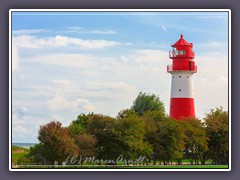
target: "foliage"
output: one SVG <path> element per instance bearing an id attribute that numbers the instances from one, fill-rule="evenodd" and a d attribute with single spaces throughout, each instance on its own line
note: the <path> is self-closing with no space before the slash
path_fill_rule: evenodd
<path id="1" fill-rule="evenodd" d="M 205 164 L 205 158 L 204 153 L 208 150 L 207 141 L 208 140 L 207 138 L 205 129 L 202 122 L 198 119 L 194 118 L 189 118 L 187 119 L 183 119 L 182 121 L 178 121 L 183 125 L 185 136 L 184 141 L 185 139 L 185 148 L 184 152 L 185 158 L 190 158 L 191 160 L 191 162 L 192 164 L 194 159 L 196 165 L 197 164 L 198 164 L 199 159 L 202 163 L 203 164 Z"/>
<path id="2" fill-rule="evenodd" d="M 155 152 L 155 156 L 162 160 L 164 164 L 168 163 L 172 160 L 179 160 L 183 158 L 183 153 L 182 153 L 185 147 L 184 138 L 184 131 L 182 127 L 180 126 L 179 122 L 174 120 L 170 118 L 167 118 L 162 121 L 158 123 L 157 124 L 157 128 L 158 128 L 156 136 L 155 147 L 156 151 Z"/>
<path id="3" fill-rule="evenodd" d="M 117 128 L 117 132 L 119 136 L 121 144 L 124 146 L 122 153 L 125 158 L 130 159 L 136 158 L 142 155 L 147 156 L 151 154 L 152 149 L 150 144 L 146 141 L 145 140 L 144 136 L 145 132 L 145 123 L 142 119 L 138 117 L 133 114 L 133 115 L 124 118 L 118 121 Z"/>
<path id="4" fill-rule="evenodd" d="M 79 135 L 75 137 L 75 143 L 78 147 L 79 148 L 78 153 L 80 155 L 86 157 L 94 156 L 96 151 L 95 147 L 97 142 L 96 138 L 89 134 L 85 134 L 87 133 L 83 134 L 79 134 Z"/>
<path id="5" fill-rule="evenodd" d="M 73 138 L 77 138 L 75 137 L 78 136 L 80 134 L 86 133 L 84 132 L 86 131 L 84 127 L 83 127 L 79 124 L 73 121 L 67 128 L 66 127 L 68 135 Z"/>
<path id="6" fill-rule="evenodd" d="M 121 110 L 118 114 L 117 117 L 118 120 L 129 117 L 130 116 L 137 116 L 137 115 L 134 110 L 130 109 L 125 109 Z"/>
<path id="7" fill-rule="evenodd" d="M 30 147 L 29 154 L 28 153 L 29 157 L 32 157 L 34 162 L 38 163 L 40 162 L 46 164 L 44 163 L 45 159 L 44 157 L 46 152 L 47 153 L 48 153 L 46 149 L 45 151 L 45 147 L 43 143 L 38 143 L 40 144 L 36 144 L 32 147 Z"/>
<path id="8" fill-rule="evenodd" d="M 165 112 L 165 110 L 164 105 L 162 101 L 160 101 L 160 98 L 154 94 L 148 94 L 140 92 L 139 94 L 133 103 L 132 107 L 131 108 L 136 114 L 140 116 L 143 115 L 144 112 L 149 111 L 159 110 L 160 111 Z"/>
<path id="9" fill-rule="evenodd" d="M 155 163 L 157 159 L 157 155 L 156 154 L 158 150 L 158 141 L 157 141 L 159 137 L 158 138 L 159 132 L 159 123 L 165 119 L 166 118 L 164 112 L 155 110 L 156 111 L 149 111 L 145 112 L 141 118 L 142 118 L 145 123 L 145 134 L 144 136 L 147 142 L 151 145 L 152 149 L 151 153 L 147 156 L 149 162 L 153 157 L 154 163 Z"/>
<path id="10" fill-rule="evenodd" d="M 68 155 L 77 154 L 78 150 L 78 146 L 74 143 L 74 140 L 70 137 L 68 136 L 66 128 L 62 127 L 60 122 L 53 121 L 49 123 L 40 127 L 38 139 L 42 143 L 41 147 L 43 150 L 43 154 L 42 154 L 44 158 L 53 163 L 54 161 L 58 161 L 62 162 L 66 159 Z"/>
<path id="11" fill-rule="evenodd" d="M 86 129 L 86 128 L 88 125 L 92 116 L 93 116 L 93 113 L 88 113 L 90 114 L 86 115 L 82 113 L 83 114 L 78 115 L 77 119 L 73 121 L 72 120 L 72 124 L 78 124 L 82 129 Z"/>
<path id="12" fill-rule="evenodd" d="M 199 160 L 203 165 L 208 158 L 215 164 L 228 164 L 228 113 L 221 108 L 212 111 L 204 117 L 205 123 L 202 123 L 199 119 L 193 118 L 189 118 L 178 121 L 172 119 L 166 116 L 163 104 L 155 94 L 150 95 L 140 92 L 130 109 L 124 109 L 119 112 L 116 118 L 100 114 L 88 113 L 90 114 L 81 114 L 66 127 L 62 127 L 61 122 L 53 121 L 40 127 L 38 139 L 40 143 L 30 148 L 29 153 L 18 158 L 23 162 L 41 162 L 44 164 L 51 164 L 55 161 L 63 162 L 70 155 L 80 155 L 83 157 L 94 157 L 101 160 L 115 160 L 122 155 L 123 159 L 118 162 L 118 164 L 144 156 L 147 158 L 145 163 L 151 163 L 153 159 L 153 164 L 162 163 L 166 165 L 174 161 L 180 164 L 184 158 L 190 159 L 191 163 L 199 164 Z M 12 148 L 17 150 L 17 146 Z M 104 165 L 100 161 L 99 164 Z"/>
<path id="13" fill-rule="evenodd" d="M 119 153 L 121 146 L 118 139 L 116 132 L 116 119 L 113 118 L 108 116 L 97 114 L 91 114 L 90 120 L 88 125 L 87 128 L 87 133 L 88 133 L 95 137 L 97 141 L 96 144 L 96 157 L 102 159 L 108 159 L 117 158 L 119 155 Z"/>
<path id="14" fill-rule="evenodd" d="M 216 110 L 211 109 L 210 113 L 208 113 L 204 119 L 206 124 L 206 131 L 208 139 L 208 146 L 209 150 L 205 153 L 207 157 L 212 159 L 214 164 L 228 164 L 229 155 L 229 151 L 228 146 L 229 146 L 228 125 L 228 113 L 227 111 L 223 111 L 222 107 L 218 108 L 214 109 Z"/>

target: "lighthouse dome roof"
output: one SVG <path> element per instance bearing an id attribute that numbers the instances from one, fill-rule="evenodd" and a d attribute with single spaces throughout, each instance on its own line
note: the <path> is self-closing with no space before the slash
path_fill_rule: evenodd
<path id="1" fill-rule="evenodd" d="M 191 46 L 191 44 L 189 43 L 184 39 L 182 34 L 181 33 L 180 38 L 176 43 L 171 46 L 173 47 L 186 45 L 184 46 Z"/>

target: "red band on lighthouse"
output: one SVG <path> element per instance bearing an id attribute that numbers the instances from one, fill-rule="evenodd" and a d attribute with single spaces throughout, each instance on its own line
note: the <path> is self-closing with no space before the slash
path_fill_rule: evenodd
<path id="1" fill-rule="evenodd" d="M 174 44 L 172 45 L 173 49 L 173 50 L 169 52 L 169 58 L 172 59 L 172 64 L 167 66 L 167 70 L 172 76 L 171 90 L 170 111 L 170 117 L 171 117 L 177 120 L 188 117 L 195 117 L 195 113 L 194 100 L 193 90 L 192 75 L 197 72 L 197 67 L 195 64 L 194 60 L 195 54 L 192 50 L 193 45 L 192 43 L 188 43 L 187 41 L 183 39 L 183 35 L 181 35 L 179 40 Z"/>
<path id="2" fill-rule="evenodd" d="M 171 117 L 175 118 L 176 120 L 187 117 L 195 117 L 195 111 L 194 102 L 194 98 L 171 98 L 170 105 L 170 113 Z"/>

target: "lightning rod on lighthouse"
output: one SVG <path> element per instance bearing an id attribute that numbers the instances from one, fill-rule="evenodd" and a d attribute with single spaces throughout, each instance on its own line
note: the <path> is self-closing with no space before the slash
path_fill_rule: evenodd
<path id="1" fill-rule="evenodd" d="M 170 110 L 170 117 L 171 117 L 177 120 L 184 118 L 195 117 L 195 109 L 194 102 L 193 87 L 192 78 L 193 74 L 197 72 L 197 67 L 194 62 L 195 54 L 192 50 L 193 46 L 193 44 L 188 42 L 184 39 L 182 33 L 180 37 L 180 38 L 175 44 L 171 45 L 172 49 L 169 53 L 169 58 L 172 59 L 172 64 L 167 66 L 167 72 L 171 74 L 172 76 L 171 87 Z"/>

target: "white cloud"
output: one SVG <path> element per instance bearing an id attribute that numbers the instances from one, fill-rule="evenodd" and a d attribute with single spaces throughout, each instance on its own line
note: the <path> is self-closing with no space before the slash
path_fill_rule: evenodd
<path id="1" fill-rule="evenodd" d="M 168 113 L 171 83 L 171 75 L 167 73 L 166 66 L 172 62 L 168 57 L 168 52 L 159 50 L 145 49 L 132 51 L 132 54 L 124 54 L 118 57 L 102 57 L 100 58 L 93 54 L 49 54 L 27 59 L 24 60 L 30 62 L 38 61 L 36 62 L 65 66 L 63 67 L 79 68 L 78 72 L 81 82 L 71 79 L 73 81 L 57 78 L 50 81 L 56 85 L 63 85 L 63 88 L 59 89 L 54 86 L 49 87 L 49 95 L 58 92 L 64 96 L 57 95 L 47 103 L 49 109 L 53 111 L 72 111 L 77 112 L 81 111 L 94 110 L 100 113 L 105 113 L 116 114 L 120 108 L 130 107 L 132 102 L 137 95 L 139 91 L 154 93 L 160 96 L 161 100 L 165 103 L 166 109 Z M 194 76 L 194 85 L 196 108 L 196 113 L 202 117 L 203 113 L 217 105 L 227 107 L 227 56 L 222 53 L 213 51 L 211 54 L 207 53 L 196 57 L 195 60 L 198 67 L 198 71 Z M 92 103 L 76 98 L 78 97 L 86 97 L 90 98 Z M 112 111 L 101 108 L 106 105 Z M 75 98 L 75 99 L 68 98 L 68 94 Z M 112 106 L 108 104 L 110 99 L 113 104 Z M 39 91 L 41 88 L 35 88 L 34 91 Z M 44 92 L 46 91 L 46 88 L 42 88 Z"/>
<path id="2" fill-rule="evenodd" d="M 19 77 L 20 80 L 24 80 L 25 79 L 25 75 L 23 74 L 22 73 Z"/>
<path id="3" fill-rule="evenodd" d="M 37 49 L 41 47 L 42 46 L 43 46 L 43 48 L 45 43 L 43 39 L 39 39 L 35 36 L 26 35 L 22 35 L 20 36 L 13 36 L 12 38 L 12 42 L 13 46 L 15 46 L 17 48 L 23 47 L 24 48 Z"/>
<path id="4" fill-rule="evenodd" d="M 80 68 L 89 68 L 96 67 L 96 64 L 92 61 L 96 58 L 94 56 L 86 54 L 49 54 L 45 55 L 42 55 L 34 57 L 34 60 L 32 57 L 28 58 L 25 58 L 25 60 L 32 63 L 36 62 L 43 63 L 51 64 L 65 66 L 65 67 Z"/>
<path id="5" fill-rule="evenodd" d="M 19 66 L 19 60 L 18 51 L 17 47 L 13 46 L 12 51 L 12 70 L 13 72 L 17 70 Z"/>
<path id="6" fill-rule="evenodd" d="M 225 25 L 217 23 L 218 31 L 214 28 L 199 28 L 199 23 L 187 25 L 187 21 L 170 17 L 155 15 L 151 16 L 147 15 L 145 17 L 139 16 L 129 16 L 127 20 L 132 23 L 138 22 L 137 26 L 144 26 L 136 35 L 128 34 L 128 27 L 119 31 L 117 26 L 104 24 L 100 27 L 93 24 L 87 28 L 83 27 L 69 27 L 63 23 L 61 29 L 35 29 L 31 30 L 26 28 L 21 30 L 13 31 L 13 47 L 12 51 L 13 65 L 13 105 L 20 107 L 13 111 L 13 124 L 15 131 L 26 133 L 26 129 L 30 132 L 34 129 L 34 133 L 29 133 L 22 140 L 36 139 L 39 126 L 55 119 L 67 125 L 80 113 L 94 112 L 115 116 L 119 110 L 130 107 L 140 91 L 157 94 L 165 104 L 167 114 L 169 108 L 171 81 L 171 75 L 166 72 L 166 66 L 172 63 L 165 49 L 169 47 L 171 38 L 152 38 L 171 30 L 174 36 L 180 29 L 191 36 L 191 32 L 197 36 L 202 36 L 201 40 L 195 38 L 194 49 L 196 49 L 196 64 L 199 70 L 193 77 L 195 96 L 196 112 L 197 116 L 201 116 L 217 105 L 227 107 L 227 59 L 223 52 L 227 50 L 227 44 L 219 41 L 223 39 L 227 40 L 224 29 L 227 29 Z M 153 33 L 142 39 L 138 35 L 146 34 L 149 29 Z M 79 21 L 75 25 L 84 25 L 87 21 Z M 134 46 L 129 46 L 132 42 L 124 43 L 128 39 L 132 39 Z M 13 139 L 19 139 L 19 134 L 15 132 Z M 108 39 L 112 37 L 122 40 Z M 199 19 L 204 16 L 194 16 Z"/>
<path id="7" fill-rule="evenodd" d="M 200 56 L 195 57 L 195 62 L 198 67 L 198 72 L 193 75 L 194 91 L 195 96 L 196 114 L 199 117 L 204 117 L 204 113 L 215 107 L 223 106 L 227 111 L 228 101 L 228 67 L 227 54 L 221 52 L 217 52 L 213 51 L 210 53 L 206 52 Z M 168 114 L 170 97 L 171 79 L 171 75 L 166 72 L 166 66 L 172 62 L 168 57 L 168 52 L 156 50 L 140 50 L 128 56 L 122 56 L 121 61 L 124 65 L 122 68 L 120 65 L 119 69 L 121 69 L 120 74 L 124 79 L 131 77 L 133 84 L 137 90 L 141 90 L 147 92 L 158 94 L 165 104 L 166 110 Z M 216 43 L 209 43 L 213 46 L 219 46 L 222 44 Z"/>
<path id="8" fill-rule="evenodd" d="M 67 30 L 63 31 L 60 32 L 65 33 L 71 33 L 86 34 L 106 34 L 104 35 L 111 34 L 116 34 L 116 31 L 108 29 L 101 30 L 97 29 L 93 30 L 89 29 L 91 30 L 88 30 L 82 27 L 68 27 Z"/>
<path id="9" fill-rule="evenodd" d="M 25 106 L 22 106 L 18 107 L 14 106 L 13 109 L 14 116 L 15 114 L 18 115 L 22 115 L 27 113 L 28 111 L 29 113 L 29 109 Z M 16 115 L 15 118 L 17 117 Z"/>
<path id="10" fill-rule="evenodd" d="M 47 30 L 43 29 L 23 29 L 21 30 L 14 30 L 12 31 L 13 35 L 24 35 L 28 34 L 28 35 L 32 34 L 36 34 L 40 33 L 49 32 Z"/>
<path id="11" fill-rule="evenodd" d="M 71 84 L 71 81 L 67 80 L 59 79 L 54 79 L 53 78 L 52 83 L 60 85 L 67 85 Z"/>
<path id="12" fill-rule="evenodd" d="M 147 67 L 151 67 L 156 68 L 163 66 L 165 66 L 166 63 L 170 63 L 169 59 L 168 58 L 168 52 L 160 50 L 144 49 L 143 50 L 139 50 L 133 51 L 133 53 L 129 55 L 124 55 L 120 57 L 120 61 L 126 68 L 130 66 L 132 69 L 140 67 L 143 69 Z"/>
<path id="13" fill-rule="evenodd" d="M 112 30 L 93 30 L 91 31 L 90 32 L 90 33 L 95 34 L 116 34 L 116 32 Z"/>
<path id="14" fill-rule="evenodd" d="M 88 90 L 103 91 L 118 91 L 127 93 L 130 92 L 135 91 L 135 87 L 131 85 L 127 84 L 123 82 L 90 82 L 92 83 L 87 83 L 86 87 Z"/>
<path id="15" fill-rule="evenodd" d="M 212 40 L 202 43 L 200 43 L 195 45 L 195 48 L 200 49 L 201 49 L 201 52 L 210 54 L 210 53 L 214 54 L 213 53 L 217 54 L 215 53 L 219 54 L 223 52 L 223 50 L 227 51 L 228 47 L 228 42 L 226 41 L 227 42 L 221 41 Z M 206 49 L 207 47 L 207 51 Z"/>
<path id="16" fill-rule="evenodd" d="M 23 35 L 21 36 L 17 36 L 13 37 L 13 44 L 17 46 L 17 47 L 32 48 L 30 49 L 48 48 L 67 47 L 77 48 L 85 50 L 94 49 L 99 49 L 121 45 L 121 43 L 114 41 L 102 40 L 104 39 L 97 40 L 87 39 L 89 40 L 84 40 L 79 38 L 75 38 L 64 36 L 56 35 L 58 36 L 53 37 L 39 38 L 41 37 L 27 35 Z"/>
<path id="17" fill-rule="evenodd" d="M 18 113 L 13 113 L 12 116 L 12 132 L 15 137 L 24 136 L 29 133 L 28 132 L 28 131 L 26 127 L 27 122 L 24 118 L 20 117 L 19 113 L 17 112 Z"/>
<path id="18" fill-rule="evenodd" d="M 84 40 L 77 38 L 71 38 L 63 36 L 56 36 L 55 39 L 54 38 L 56 44 L 61 46 L 62 45 L 75 45 L 82 49 L 99 49 L 113 46 L 117 46 L 121 44 L 119 43 L 114 41 L 100 40 Z"/>
<path id="19" fill-rule="evenodd" d="M 91 111 L 95 109 L 95 108 L 87 99 L 79 98 L 74 100 L 70 100 L 66 99 L 63 95 L 59 95 L 59 94 L 52 98 L 51 100 L 47 101 L 47 106 L 50 110 L 55 111 L 67 110 L 72 111 Z"/>
<path id="20" fill-rule="evenodd" d="M 20 125 L 15 125 L 17 126 L 13 126 L 13 133 L 19 133 L 19 135 L 24 134 L 28 134 L 28 130 L 24 127 Z"/>
<path id="21" fill-rule="evenodd" d="M 221 53 L 211 53 L 213 54 L 208 54 L 200 56 L 195 57 L 195 61 L 198 66 L 198 74 L 199 74 L 203 77 L 211 78 L 215 78 L 224 75 L 222 76 L 228 76 L 228 59 L 227 54 Z"/>
<path id="22" fill-rule="evenodd" d="M 82 30 L 85 28 L 77 26 L 72 26 L 74 27 L 69 27 L 66 29 L 73 30 L 79 30 L 77 31 Z"/>
<path id="23" fill-rule="evenodd" d="M 201 118 L 204 117 L 204 113 L 209 112 L 210 109 L 214 109 L 221 106 L 226 110 L 228 109 L 228 67 L 227 54 L 221 53 L 213 53 L 211 54 L 207 54 L 203 56 L 197 56 L 195 60 L 196 64 L 198 67 L 198 72 L 193 76 L 194 90 L 196 106 L 196 112 L 197 116 Z"/>
<path id="24" fill-rule="evenodd" d="M 209 46 L 214 48 L 218 48 L 227 47 L 227 44 L 219 41 L 215 41 L 214 40 L 207 42 L 205 45 L 205 47 L 209 47 Z"/>
<path id="25" fill-rule="evenodd" d="M 122 82 L 90 82 L 85 84 L 84 86 L 85 92 L 88 96 L 97 98 L 101 97 L 105 97 L 107 99 L 105 100 L 110 99 L 116 101 L 120 101 L 120 102 L 124 99 L 130 96 L 134 93 L 135 93 L 136 89 L 133 85 Z"/>
<path id="26" fill-rule="evenodd" d="M 91 111 L 95 110 L 95 106 L 94 106 L 90 103 L 88 102 L 90 101 L 81 100 L 83 99 L 78 99 L 78 102 L 81 103 L 83 102 L 85 104 L 82 106 L 85 111 Z"/>
<path id="27" fill-rule="evenodd" d="M 15 125 L 22 125 L 26 123 L 26 121 L 19 117 L 18 113 L 13 113 L 12 116 L 12 124 Z"/>
<path id="28" fill-rule="evenodd" d="M 55 114 L 51 116 L 51 120 L 52 119 L 55 121 L 59 121 L 60 117 L 59 115 Z"/>
<path id="29" fill-rule="evenodd" d="M 29 111 L 30 110 L 26 107 L 22 106 L 23 107 L 20 107 L 21 112 L 25 113 Z"/>
<path id="30" fill-rule="evenodd" d="M 137 80 L 139 83 L 140 79 L 142 79 L 149 76 L 152 79 L 154 75 L 158 75 L 159 78 L 159 74 L 165 74 L 166 72 L 166 64 L 170 64 L 171 62 L 168 58 L 168 52 L 163 51 L 159 50 L 154 50 L 146 49 L 144 50 L 140 50 L 136 51 L 132 54 L 127 56 L 124 56 L 120 57 L 120 62 L 123 62 L 122 67 L 118 67 L 117 69 L 121 69 L 122 70 L 116 73 L 119 73 L 121 77 L 122 76 L 128 76 L 135 79 L 136 78 L 141 78 Z"/>
<path id="31" fill-rule="evenodd" d="M 23 115 L 22 115 L 18 113 L 13 113 L 12 118 L 12 141 L 15 142 L 38 142 L 37 137 L 38 132 L 40 125 L 43 125 L 47 123 L 51 120 L 52 120 L 51 118 L 47 119 L 36 117 L 35 115 L 31 115 L 27 113 Z"/>

